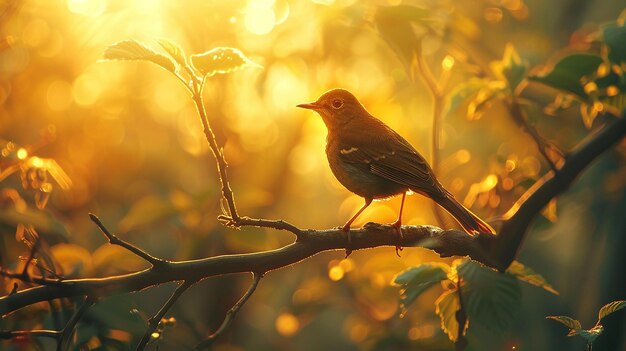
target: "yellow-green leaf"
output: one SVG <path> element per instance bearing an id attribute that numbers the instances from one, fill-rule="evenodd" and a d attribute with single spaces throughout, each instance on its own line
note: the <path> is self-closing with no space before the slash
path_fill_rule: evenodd
<path id="1" fill-rule="evenodd" d="M 75 276 L 79 273 L 85 271 L 90 271 L 92 264 L 91 254 L 83 247 L 73 244 L 60 243 L 54 246 L 49 250 L 57 263 L 61 268 L 61 275 L 68 276 Z"/>
<path id="2" fill-rule="evenodd" d="M 170 59 L 163 55 L 157 53 L 148 48 L 143 44 L 137 41 L 130 40 L 115 43 L 107 48 L 104 53 L 104 59 L 113 60 L 143 60 L 152 62 L 162 67 L 171 72 L 175 72 L 175 65 Z"/>
<path id="3" fill-rule="evenodd" d="M 534 271 L 530 268 L 525 266 L 518 261 L 514 261 L 507 270 L 506 272 L 514 276 L 518 279 L 525 282 L 538 287 L 542 288 L 551 293 L 558 295 L 559 293 L 539 274 Z"/>
<path id="4" fill-rule="evenodd" d="M 184 52 L 182 48 L 176 43 L 167 39 L 164 38 L 157 40 L 157 41 L 162 48 L 179 64 L 186 67 L 186 57 Z"/>
<path id="5" fill-rule="evenodd" d="M 255 67 L 262 67 L 248 59 L 239 49 L 228 47 L 218 47 L 201 54 L 191 55 L 191 64 L 200 72 L 204 75 L 212 76 L 218 73 L 225 74 L 250 66 Z"/>
<path id="6" fill-rule="evenodd" d="M 575 330 L 582 329 L 581 324 L 579 321 L 567 316 L 548 316 L 545 318 L 554 320 L 564 325 L 570 329 Z"/>
<path id="7" fill-rule="evenodd" d="M 440 317 L 442 330 L 448 335 L 449 339 L 453 342 L 457 340 L 459 324 L 456 318 L 456 313 L 459 309 L 459 300 L 456 290 L 447 290 L 435 301 L 437 315 Z M 464 335 L 469 324 L 469 320 L 465 325 Z"/>
<path id="8" fill-rule="evenodd" d="M 447 272 L 451 269 L 446 264 L 440 263 L 425 263 L 418 266 L 411 267 L 399 273 L 393 278 L 392 283 L 393 284 L 402 288 L 401 293 L 401 306 L 405 309 L 421 294 L 430 287 L 438 283 L 447 278 Z"/>
<path id="9" fill-rule="evenodd" d="M 619 310 L 625 307 L 626 307 L 626 300 L 618 300 L 609 303 L 602 307 L 599 312 L 598 319 L 599 320 L 601 320 L 610 314 Z"/>

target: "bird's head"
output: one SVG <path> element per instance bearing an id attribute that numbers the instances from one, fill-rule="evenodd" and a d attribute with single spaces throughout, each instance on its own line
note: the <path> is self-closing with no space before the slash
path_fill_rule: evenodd
<path id="1" fill-rule="evenodd" d="M 344 89 L 332 89 L 321 95 L 316 102 L 300 104 L 297 107 L 313 110 L 319 113 L 323 120 L 329 130 L 339 126 L 349 121 L 354 118 L 369 116 L 368 112 L 352 93 Z"/>

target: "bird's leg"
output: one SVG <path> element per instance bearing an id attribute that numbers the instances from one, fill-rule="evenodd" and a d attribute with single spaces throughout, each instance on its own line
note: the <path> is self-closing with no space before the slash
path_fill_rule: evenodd
<path id="1" fill-rule="evenodd" d="M 404 203 L 406 195 L 405 191 L 402 196 L 401 204 L 398 219 L 392 224 L 396 229 L 398 236 L 398 242 L 395 248 L 397 256 L 400 257 L 399 251 L 403 249 L 401 245 L 403 239 L 403 235 L 401 227 L 402 223 L 402 215 Z"/>
<path id="2" fill-rule="evenodd" d="M 352 251 L 351 247 L 352 247 L 350 228 L 351 225 L 356 219 L 371 203 L 373 199 L 371 198 L 365 198 L 365 204 L 359 209 L 355 215 L 346 222 L 342 228 L 342 232 L 343 230 L 347 235 L 348 243 L 346 249 L 346 258 L 350 255 Z"/>

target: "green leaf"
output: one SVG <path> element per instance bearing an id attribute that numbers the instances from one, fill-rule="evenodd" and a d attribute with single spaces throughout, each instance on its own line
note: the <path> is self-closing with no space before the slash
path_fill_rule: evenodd
<path id="1" fill-rule="evenodd" d="M 143 44 L 137 41 L 131 40 L 117 42 L 107 48 L 104 53 L 104 59 L 111 60 L 143 60 L 152 62 L 162 67 L 171 72 L 175 72 L 175 65 L 170 59 L 163 55 L 157 53 L 148 48 Z"/>
<path id="2" fill-rule="evenodd" d="M 413 303 L 418 296 L 430 287 L 445 279 L 450 268 L 446 265 L 441 263 L 426 263 L 418 266 L 409 268 L 397 274 L 393 279 L 393 284 L 402 288 L 401 293 L 401 306 L 405 309 L 411 304 Z"/>
<path id="3" fill-rule="evenodd" d="M 584 338 L 587 342 L 588 344 L 592 344 L 594 342 L 596 338 L 602 334 L 603 330 L 603 326 L 598 324 L 591 329 L 587 330 L 582 329 L 578 330 L 578 329 L 571 335 L 579 335 Z"/>
<path id="4" fill-rule="evenodd" d="M 556 89 L 562 90 L 576 95 L 584 100 L 589 97 L 585 92 L 581 80 L 584 77 L 589 76 L 595 73 L 598 67 L 602 62 L 602 57 L 591 54 L 572 54 L 562 58 L 547 74 L 540 76 L 530 76 L 529 79 L 545 84 Z"/>
<path id="5" fill-rule="evenodd" d="M 600 309 L 598 317 L 598 321 L 602 320 L 604 318 L 610 314 L 619 310 L 625 307 L 626 307 L 626 300 L 619 300 L 608 303 Z"/>
<path id="6" fill-rule="evenodd" d="M 515 91 L 515 90 L 525 77 L 527 70 L 527 64 L 523 62 L 512 44 L 508 43 L 505 48 L 504 54 L 502 60 L 493 63 L 493 67 L 496 74 L 501 75 L 506 80 L 511 91 Z"/>
<path id="7" fill-rule="evenodd" d="M 489 80 L 476 78 L 471 78 L 469 80 L 459 84 L 454 87 L 454 88 L 447 96 L 446 106 L 444 110 L 445 114 L 453 112 L 457 110 L 457 108 L 472 96 L 473 96 L 481 89 L 487 87 L 490 82 Z"/>
<path id="8" fill-rule="evenodd" d="M 191 64 L 200 72 L 205 75 L 211 76 L 218 73 L 225 74 L 241 69 L 247 66 L 262 67 L 248 59 L 239 49 L 228 47 L 218 47 L 201 54 L 191 55 Z"/>
<path id="9" fill-rule="evenodd" d="M 123 233 L 148 225 L 157 223 L 169 217 L 178 213 L 177 209 L 175 207 L 171 202 L 154 195 L 149 195 L 140 199 L 134 203 L 129 211 L 123 219 L 119 223 L 119 232 Z"/>
<path id="10" fill-rule="evenodd" d="M 475 325 L 483 327 L 490 331 L 499 332 L 503 332 L 509 328 L 519 311 L 521 298 L 521 291 L 518 280 L 510 274 L 502 274 L 481 265 L 473 261 L 468 260 L 462 263 L 457 269 L 459 275 L 463 281 L 462 290 L 464 302 L 464 306 L 469 317 Z"/>
<path id="11" fill-rule="evenodd" d="M 513 262 L 507 270 L 506 273 L 510 274 L 514 276 L 518 279 L 525 282 L 538 287 L 542 288 L 551 293 L 558 295 L 559 293 L 540 275 L 534 271 L 530 268 L 524 265 L 517 261 L 513 261 Z"/>
<path id="12" fill-rule="evenodd" d="M 548 316 L 545 318 L 554 320 L 558 322 L 559 322 L 567 327 L 572 330 L 577 330 L 582 328 L 581 323 L 577 320 L 567 316 Z"/>
<path id="13" fill-rule="evenodd" d="M 413 29 L 413 23 L 422 24 L 426 23 L 429 19 L 430 11 L 413 6 L 405 5 L 397 6 L 381 6 L 377 9 L 374 20 L 378 32 L 396 54 L 405 67 L 408 73 L 410 69 L 415 51 L 421 44 Z"/>
<path id="14" fill-rule="evenodd" d="M 435 301 L 436 310 L 436 314 L 439 315 L 441 322 L 441 328 L 448 336 L 453 343 L 457 340 L 459 324 L 456 318 L 456 313 L 460 308 L 457 290 L 447 290 Z M 469 324 L 469 321 L 465 327 L 466 331 Z"/>
<path id="15" fill-rule="evenodd" d="M 602 32 L 602 39 L 608 48 L 608 57 L 610 61 L 614 63 L 619 64 L 626 61 L 626 26 L 622 23 L 621 25 L 617 23 L 606 24 L 601 30 Z"/>
<path id="16" fill-rule="evenodd" d="M 182 48 L 176 43 L 164 38 L 157 40 L 159 44 L 177 63 L 182 66 L 187 66 L 186 58 L 185 54 Z"/>

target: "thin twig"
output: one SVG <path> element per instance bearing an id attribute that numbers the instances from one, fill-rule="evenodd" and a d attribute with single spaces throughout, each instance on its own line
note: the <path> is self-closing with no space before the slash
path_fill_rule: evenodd
<path id="1" fill-rule="evenodd" d="M 283 220 L 256 219 L 245 216 L 238 218 L 240 219 L 236 222 L 230 217 L 226 215 L 220 215 L 217 219 L 222 222 L 227 226 L 235 226 L 233 227 L 248 226 L 270 228 L 280 230 L 285 230 L 290 232 L 294 234 L 298 237 L 302 234 L 302 230 L 294 225 L 290 223 Z"/>
<path id="2" fill-rule="evenodd" d="M 228 178 L 227 169 L 228 165 L 224 157 L 222 149 L 218 146 L 215 135 L 210 125 L 203 101 L 202 94 L 204 86 L 204 79 L 197 83 L 195 78 L 194 80 L 193 94 L 193 100 L 195 104 L 203 126 L 203 130 L 207 141 L 216 161 L 216 165 L 221 185 L 222 194 L 228 205 L 229 215 L 236 224 L 240 220 L 235 203 L 233 192 L 230 186 Z"/>
<path id="3" fill-rule="evenodd" d="M 415 65 L 419 73 L 427 87 L 433 99 L 433 114 L 431 146 L 432 159 L 431 165 L 435 174 L 438 174 L 439 165 L 440 133 L 441 123 L 443 108 L 443 88 L 437 82 L 431 70 L 425 63 L 422 54 L 421 44 L 416 50 L 415 55 Z M 442 226 L 445 222 L 445 218 L 442 209 L 433 201 L 431 201 L 432 209 L 438 224 Z"/>
<path id="4" fill-rule="evenodd" d="M 60 339 L 57 345 L 57 351 L 69 350 L 70 343 L 70 339 L 72 338 L 76 326 L 87 310 L 95 303 L 95 299 L 90 296 L 87 296 L 82 303 L 78 310 L 75 311 L 75 312 L 65 326 L 62 331 Z"/>
<path id="5" fill-rule="evenodd" d="M 237 314 L 242 307 L 252 295 L 256 289 L 260 280 L 263 276 L 263 274 L 253 273 L 253 280 L 250 286 L 244 295 L 233 306 L 227 313 L 222 323 L 218 329 L 212 334 L 196 346 L 196 349 L 203 349 L 208 347 L 212 345 L 215 340 L 226 330 L 227 330 L 235 318 Z"/>
<path id="6" fill-rule="evenodd" d="M 159 269 L 163 269 L 168 267 L 168 261 L 155 257 L 151 255 L 131 244 L 125 241 L 120 239 L 109 231 L 95 214 L 90 213 L 89 216 L 92 221 L 98 226 L 101 231 L 106 237 L 110 244 L 120 246 L 124 248 L 150 263 L 154 268 Z"/>
<path id="7" fill-rule="evenodd" d="M 22 330 L 12 331 L 2 330 L 0 333 L 0 339 L 5 339 L 5 340 L 17 338 L 43 337 L 56 339 L 57 341 L 61 336 L 62 332 L 54 330 Z"/>
<path id="8" fill-rule="evenodd" d="M 197 281 L 185 280 L 176 289 L 170 297 L 154 316 L 149 319 L 149 324 L 142 338 L 136 348 L 137 351 L 143 351 L 150 340 L 154 332 L 158 326 L 164 316 L 172 306 L 185 291 Z"/>
<path id="9" fill-rule="evenodd" d="M 37 238 L 31 249 L 28 259 L 25 261 L 25 265 L 21 273 L 22 279 L 24 281 L 28 281 L 28 269 L 31 263 L 34 259 L 38 249 L 39 249 L 41 238 Z"/>
<path id="10" fill-rule="evenodd" d="M 515 123 L 525 131 L 534 141 L 539 151 L 555 174 L 558 172 L 558 168 L 554 161 L 550 157 L 547 152 L 548 148 L 552 150 L 563 160 L 565 157 L 561 150 L 553 144 L 545 140 L 534 127 L 530 125 L 515 96 L 511 96 L 506 103 L 509 112 Z"/>

